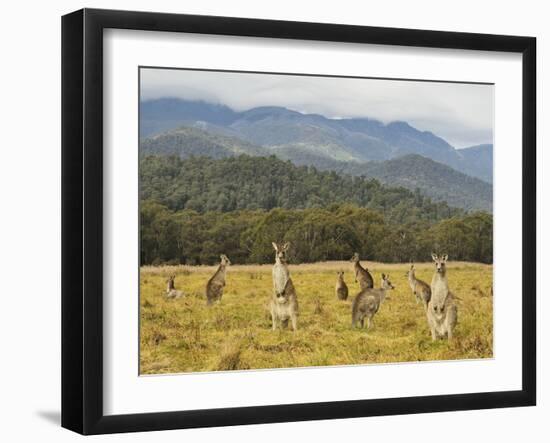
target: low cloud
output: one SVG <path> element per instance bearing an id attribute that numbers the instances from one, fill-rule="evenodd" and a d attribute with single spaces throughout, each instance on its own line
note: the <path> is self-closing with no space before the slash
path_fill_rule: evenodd
<path id="1" fill-rule="evenodd" d="M 458 148 L 484 143 L 493 143 L 493 86 L 486 85 L 371 79 L 358 79 L 262 74 L 236 73 L 147 68 L 141 70 L 141 99 L 146 100 L 165 97 L 174 97 L 190 100 L 199 100 L 226 105 L 238 112 L 260 106 L 281 106 L 304 113 L 318 113 L 330 118 L 368 117 L 380 120 L 386 123 L 398 120 L 406 121 L 418 129 L 433 132 Z"/>

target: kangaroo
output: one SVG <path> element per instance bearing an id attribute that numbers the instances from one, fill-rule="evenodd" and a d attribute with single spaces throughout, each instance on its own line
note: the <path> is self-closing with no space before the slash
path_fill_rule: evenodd
<path id="1" fill-rule="evenodd" d="M 183 296 L 183 292 L 175 289 L 175 275 L 173 275 L 168 278 L 167 282 L 166 297 L 169 298 L 177 299 Z"/>
<path id="2" fill-rule="evenodd" d="M 335 287 L 335 291 L 336 295 L 339 300 L 347 300 L 348 296 L 348 288 L 344 280 L 344 272 L 339 270 L 338 275 L 338 276 Z"/>
<path id="3" fill-rule="evenodd" d="M 275 251 L 275 263 L 272 270 L 273 282 L 273 293 L 270 305 L 270 309 L 272 318 L 272 329 L 276 330 L 278 326 L 282 329 L 287 326 L 290 319 L 293 331 L 297 331 L 298 302 L 297 295 L 289 273 L 286 254 L 290 245 L 288 242 L 280 246 L 273 242 L 272 244 Z"/>
<path id="4" fill-rule="evenodd" d="M 454 301 L 454 296 L 449 290 L 446 272 L 446 262 L 449 256 L 432 254 L 433 261 L 435 262 L 435 271 L 432 278 L 431 285 L 431 297 L 426 312 L 428 325 L 431 331 L 432 341 L 447 336 L 448 341 L 452 339 L 454 328 L 457 322 L 457 307 Z"/>
<path id="5" fill-rule="evenodd" d="M 389 279 L 389 275 L 382 274 L 382 284 L 380 289 L 367 288 L 362 290 L 355 298 L 352 304 L 352 328 L 355 328 L 358 322 L 363 329 L 364 325 L 364 319 L 367 318 L 367 329 L 370 329 L 371 325 L 374 325 L 374 316 L 378 311 L 386 296 L 386 290 L 395 289 Z"/>
<path id="6" fill-rule="evenodd" d="M 421 280 L 416 278 L 415 273 L 415 269 L 414 264 L 411 264 L 410 268 L 406 275 L 408 278 L 409 284 L 414 295 L 417 303 L 422 301 L 425 311 L 431 298 L 431 289 L 429 285 L 425 282 Z"/>
<path id="7" fill-rule="evenodd" d="M 219 266 L 214 275 L 208 280 L 206 287 L 206 291 L 207 305 L 211 305 L 217 301 L 221 301 L 225 284 L 226 267 L 231 264 L 231 263 L 227 256 L 221 253 L 220 257 L 221 261 Z"/>
<path id="8" fill-rule="evenodd" d="M 355 275 L 355 282 L 359 282 L 361 289 L 374 288 L 374 282 L 372 277 L 368 270 L 368 269 L 362 267 L 360 263 L 360 258 L 358 253 L 356 251 L 350 260 L 353 264 L 353 268 Z"/>

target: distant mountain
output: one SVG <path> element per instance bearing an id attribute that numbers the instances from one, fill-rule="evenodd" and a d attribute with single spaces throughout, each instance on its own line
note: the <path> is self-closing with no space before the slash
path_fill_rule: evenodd
<path id="1" fill-rule="evenodd" d="M 223 105 L 181 100 L 173 98 L 157 99 L 140 103 L 140 136 L 145 137 L 167 131 L 183 125 L 196 127 L 230 137 L 236 137 L 271 150 L 283 157 L 305 158 L 309 156 L 324 157 L 331 160 L 364 162 L 374 160 L 387 160 L 408 154 L 418 154 L 449 166 L 466 174 L 488 181 L 492 181 L 492 145 L 484 145 L 458 150 L 443 139 L 428 131 L 420 131 L 405 122 L 398 121 L 385 124 L 377 120 L 366 118 L 330 119 L 318 114 L 304 114 L 281 107 L 271 106 L 254 108 L 243 112 L 237 112 Z"/>
<path id="2" fill-rule="evenodd" d="M 457 152 L 461 157 L 461 161 L 457 163 L 454 167 L 460 171 L 479 178 L 489 183 L 493 182 L 493 144 L 482 144 L 458 150 Z"/>
<path id="3" fill-rule="evenodd" d="M 252 144 L 240 139 L 206 131 L 195 127 L 186 127 L 185 126 L 173 130 L 146 138 L 141 140 L 140 145 L 140 154 L 146 154 L 177 155 L 181 158 L 186 158 L 192 156 L 204 156 L 217 159 L 243 154 L 247 154 L 253 156 L 265 156 L 269 155 L 269 151 L 261 147 Z"/>
<path id="4" fill-rule="evenodd" d="M 145 137 L 158 134 L 181 126 L 187 122 L 204 121 L 220 125 L 228 125 L 238 118 L 238 114 L 226 106 L 213 104 L 197 101 L 186 101 L 175 98 L 164 98 L 162 99 L 140 102 L 140 137 Z"/>
<path id="5" fill-rule="evenodd" d="M 435 201 L 445 201 L 453 206 L 468 210 L 483 210 L 492 211 L 492 186 L 480 180 L 466 175 L 442 164 L 416 154 L 410 154 L 390 160 L 369 162 L 339 161 L 310 151 L 279 147 L 271 148 L 257 146 L 237 138 L 207 131 L 194 127 L 183 127 L 162 134 L 143 139 L 141 143 L 141 155 L 175 155 L 183 159 L 204 156 L 216 159 L 232 157 L 244 154 L 259 157 L 274 155 L 284 160 L 291 160 L 296 166 L 314 166 L 320 170 L 334 171 L 344 175 L 363 176 L 377 179 L 388 186 L 401 186 L 412 191 L 418 190 Z"/>

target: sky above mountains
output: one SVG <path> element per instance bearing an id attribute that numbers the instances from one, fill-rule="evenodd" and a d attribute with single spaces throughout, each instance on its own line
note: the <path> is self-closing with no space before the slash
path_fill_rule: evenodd
<path id="1" fill-rule="evenodd" d="M 225 105 L 239 112 L 261 106 L 280 106 L 304 113 L 316 113 L 331 118 L 369 117 L 387 123 L 398 120 L 403 120 L 420 130 L 430 131 L 446 140 L 457 148 L 493 142 L 493 124 L 494 86 L 490 85 L 373 79 L 359 79 L 306 76 L 241 73 L 142 68 L 140 72 L 140 100 L 147 100 L 166 97 L 174 97 L 189 100 L 198 100 Z"/>

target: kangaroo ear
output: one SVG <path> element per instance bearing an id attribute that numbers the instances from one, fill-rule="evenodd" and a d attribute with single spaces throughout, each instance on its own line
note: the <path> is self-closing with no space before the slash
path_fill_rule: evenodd
<path id="1" fill-rule="evenodd" d="M 291 243 L 288 242 L 284 243 L 284 244 L 282 248 L 284 251 L 288 250 L 289 246 L 290 248 L 290 244 Z"/>
<path id="2" fill-rule="evenodd" d="M 433 261 L 437 261 L 438 260 L 438 256 L 434 253 L 432 253 L 432 257 Z"/>
<path id="3" fill-rule="evenodd" d="M 387 279 L 386 278 L 386 276 L 383 272 L 381 275 L 383 280 Z"/>
<path id="4" fill-rule="evenodd" d="M 448 257 L 448 255 L 446 254 L 442 256 L 442 260 L 445 262 L 447 261 Z"/>
<path id="5" fill-rule="evenodd" d="M 411 264 L 410 269 L 413 270 L 414 268 L 414 264 Z"/>
<path id="6" fill-rule="evenodd" d="M 276 252 L 277 250 L 278 252 L 278 247 L 276 243 L 274 242 L 272 242 L 272 245 Z"/>

